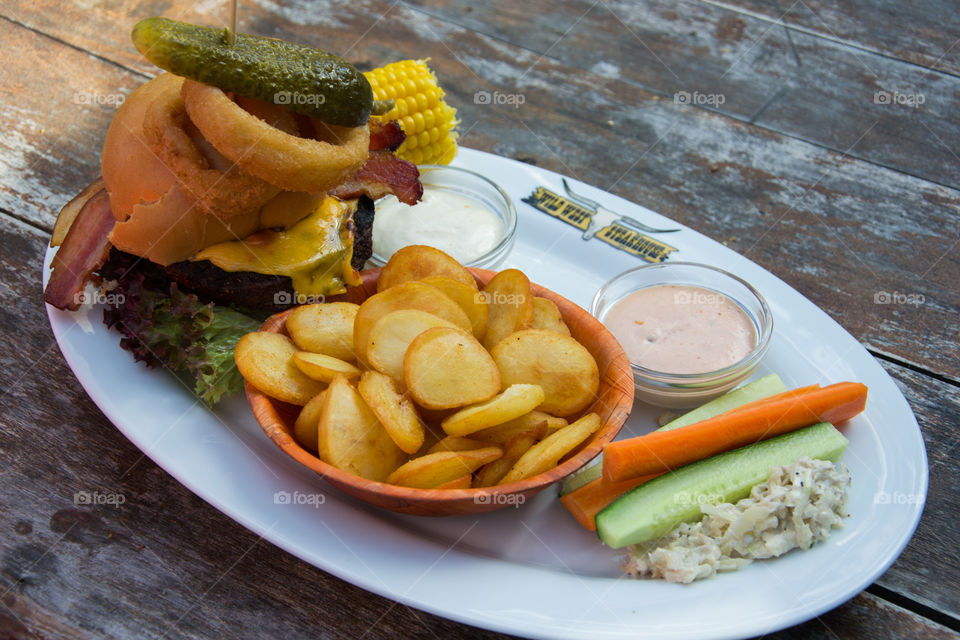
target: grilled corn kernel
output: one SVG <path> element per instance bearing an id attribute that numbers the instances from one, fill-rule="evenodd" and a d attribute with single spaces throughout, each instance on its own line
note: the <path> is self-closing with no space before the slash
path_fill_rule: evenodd
<path id="1" fill-rule="evenodd" d="M 386 120 L 398 119 L 407 137 L 405 141 L 397 151 L 397 155 L 416 164 L 448 164 L 456 154 L 457 126 L 456 110 L 444 102 L 444 92 L 438 85 L 435 75 L 428 67 L 425 60 L 404 60 L 370 71 L 365 74 L 371 85 L 375 100 L 394 99 L 395 108 L 379 118 Z"/>

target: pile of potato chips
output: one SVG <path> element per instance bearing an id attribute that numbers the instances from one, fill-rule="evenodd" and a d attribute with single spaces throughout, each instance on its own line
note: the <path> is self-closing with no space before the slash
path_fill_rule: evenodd
<path id="1" fill-rule="evenodd" d="M 449 255 L 431 247 L 416 245 L 399 250 L 382 270 L 375 293 L 359 305 L 342 301 L 307 305 L 292 309 L 285 322 L 286 333 L 255 332 L 242 337 L 236 348 L 237 366 L 246 380 L 263 393 L 284 402 L 302 406 L 293 434 L 298 443 L 332 466 L 364 478 L 407 487 L 439 489 L 485 487 L 521 481 L 551 469 L 601 427 L 601 419 L 592 412 L 569 424 L 567 419 L 582 413 L 595 399 L 599 385 L 599 370 L 592 354 L 571 336 L 558 307 L 549 299 L 532 296 L 529 279 L 519 270 L 509 269 L 496 274 L 481 291 L 472 275 Z"/>

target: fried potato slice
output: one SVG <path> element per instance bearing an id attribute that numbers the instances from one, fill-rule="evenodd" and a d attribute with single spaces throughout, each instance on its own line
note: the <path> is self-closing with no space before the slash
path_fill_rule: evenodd
<path id="1" fill-rule="evenodd" d="M 425 453 L 429 454 L 441 451 L 463 451 L 477 449 L 491 446 L 490 444 L 481 441 L 459 436 L 447 436 L 441 439 Z"/>
<path id="2" fill-rule="evenodd" d="M 467 331 L 471 330 L 472 326 L 468 317 L 456 303 L 436 288 L 421 282 L 405 282 L 373 295 L 361 304 L 356 316 L 353 331 L 353 343 L 358 359 L 362 362 L 367 363 L 366 351 L 371 331 L 379 319 L 391 312 L 402 309 L 415 309 L 433 314 Z"/>
<path id="3" fill-rule="evenodd" d="M 246 381 L 265 394 L 282 401 L 301 406 L 305 405 L 324 388 L 323 384 L 308 377 L 295 366 L 293 357 L 297 350 L 293 342 L 284 335 L 267 332 L 252 332 L 241 337 L 235 348 L 235 360 L 239 371 Z"/>
<path id="4" fill-rule="evenodd" d="M 317 454 L 318 438 L 318 425 L 326 397 L 326 389 L 315 396 L 303 407 L 294 424 L 294 438 L 299 445 L 312 453 Z"/>
<path id="5" fill-rule="evenodd" d="M 543 388 L 546 399 L 537 409 L 561 417 L 571 415 L 583 410 L 594 400 L 599 386 L 599 371 L 595 360 L 588 350 L 574 339 L 549 330 L 530 329 L 514 333 L 495 346 L 491 353 L 500 370 L 503 384 L 538 384 Z"/>
<path id="6" fill-rule="evenodd" d="M 565 418 L 559 417 L 546 414 L 547 418 L 546 422 L 547 430 L 546 435 L 548 436 L 553 434 L 561 428 L 567 426 L 570 422 Z"/>
<path id="7" fill-rule="evenodd" d="M 481 404 L 468 407 L 459 411 L 443 420 L 441 426 L 446 433 L 456 436 L 464 436 L 520 417 L 530 412 L 544 401 L 545 395 L 541 387 L 533 384 L 513 384 L 493 398 Z"/>
<path id="8" fill-rule="evenodd" d="M 358 391 L 370 409 L 377 417 L 391 438 L 401 450 L 410 454 L 415 453 L 423 446 L 426 432 L 424 424 L 409 397 L 399 392 L 394 381 L 390 377 L 375 371 L 365 371 L 358 382 Z"/>
<path id="9" fill-rule="evenodd" d="M 489 316 L 489 306 L 484 296 L 478 292 L 475 284 L 471 287 L 459 281 L 454 280 L 446 276 L 433 276 L 425 278 L 421 281 L 437 288 L 460 306 L 471 322 L 473 334 L 478 340 L 482 340 L 485 334 Z"/>
<path id="10" fill-rule="evenodd" d="M 291 338 L 300 350 L 319 353 L 351 362 L 356 362 L 353 341 L 353 328 L 359 305 L 346 302 L 333 302 L 329 303 L 304 305 L 293 309 L 287 317 L 285 327 Z"/>
<path id="11" fill-rule="evenodd" d="M 331 356 L 305 351 L 301 351 L 294 354 L 293 359 L 295 365 L 307 376 L 315 380 L 328 383 L 341 374 L 350 381 L 360 376 L 361 370 L 348 362 Z"/>
<path id="12" fill-rule="evenodd" d="M 505 447 L 503 456 L 485 465 L 479 469 L 473 482 L 472 486 L 476 488 L 494 486 L 499 483 L 516 463 L 538 440 L 530 433 L 522 433 L 511 439 Z"/>
<path id="13" fill-rule="evenodd" d="M 429 409 L 446 409 L 460 407 L 488 400 L 500 391 L 500 375 L 496 364 L 491 356 L 475 338 L 467 331 L 446 327 L 435 327 L 422 333 L 414 339 L 407 351 L 404 362 L 404 380 L 412 396 L 418 404 Z"/>
<path id="14" fill-rule="evenodd" d="M 565 323 L 557 306 L 553 301 L 542 297 L 533 297 L 533 318 L 530 328 L 536 329 L 553 330 L 563 335 L 570 336 L 570 331 Z"/>
<path id="15" fill-rule="evenodd" d="M 423 488 L 434 488 L 472 473 L 480 467 L 500 457 L 504 451 L 498 447 L 487 447 L 479 449 L 464 451 L 442 451 L 425 455 L 409 461 L 390 474 L 386 481 L 391 484 L 408 487 Z"/>
<path id="16" fill-rule="evenodd" d="M 445 276 L 469 286 L 476 290 L 476 281 L 466 268 L 453 258 L 441 250 L 425 245 L 410 245 L 397 250 L 382 269 L 376 286 L 379 293 L 401 283 L 418 280 L 432 276 Z"/>
<path id="17" fill-rule="evenodd" d="M 529 280 L 524 273 L 516 269 L 507 269 L 494 276 L 483 289 L 483 296 L 489 306 L 489 317 L 483 343 L 487 349 L 491 349 L 504 338 L 517 331 L 529 328 L 533 320 L 533 299 Z"/>
<path id="18" fill-rule="evenodd" d="M 555 417 L 541 411 L 535 410 L 500 425 L 478 431 L 471 434 L 471 438 L 502 446 L 518 435 L 528 433 L 540 440 L 559 428 L 568 424 L 567 419 Z"/>
<path id="19" fill-rule="evenodd" d="M 528 449 L 519 459 L 498 484 L 506 484 L 521 481 L 544 472 L 557 466 L 562 458 L 590 437 L 602 424 L 600 417 L 594 413 L 590 413 L 573 423 L 560 429 L 556 432 Z"/>
<path id="20" fill-rule="evenodd" d="M 383 481 L 407 460 L 407 456 L 394 442 L 376 416 L 345 377 L 337 376 L 327 389 L 326 398 L 318 425 L 318 452 L 320 459 L 339 469 L 370 480 Z"/>
<path id="21" fill-rule="evenodd" d="M 401 309 L 386 314 L 379 319 L 373 327 L 368 338 L 366 352 L 367 361 L 376 370 L 402 382 L 404 357 L 411 342 L 419 335 L 428 329 L 439 326 L 458 328 L 454 324 L 431 313 L 414 309 Z"/>

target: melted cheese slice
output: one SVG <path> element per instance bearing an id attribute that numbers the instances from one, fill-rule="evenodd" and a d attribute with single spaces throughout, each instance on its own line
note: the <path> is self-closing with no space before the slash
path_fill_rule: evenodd
<path id="1" fill-rule="evenodd" d="M 227 272 L 249 271 L 269 275 L 289 276 L 298 297 L 315 297 L 343 293 L 348 285 L 361 285 L 359 274 L 350 265 L 353 253 L 354 227 L 352 216 L 356 209 L 356 201 L 343 201 L 334 197 L 292 193 L 275 199 L 266 205 L 261 213 L 261 226 L 283 226 L 290 221 L 299 220 L 284 230 L 261 230 L 241 240 L 225 242 L 210 246 L 197 254 L 194 260 L 207 260 Z"/>

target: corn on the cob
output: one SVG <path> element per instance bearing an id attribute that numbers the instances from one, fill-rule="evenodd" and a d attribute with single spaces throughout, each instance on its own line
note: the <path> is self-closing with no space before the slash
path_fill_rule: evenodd
<path id="1" fill-rule="evenodd" d="M 389 64 L 366 73 L 366 77 L 370 83 L 376 100 L 395 100 L 395 106 L 391 111 L 380 117 L 385 120 L 398 119 L 407 137 L 397 151 L 397 155 L 416 164 L 448 164 L 456 154 L 457 126 L 456 110 L 444 102 L 444 91 L 438 86 L 436 78 L 424 60 L 407 60 Z"/>

